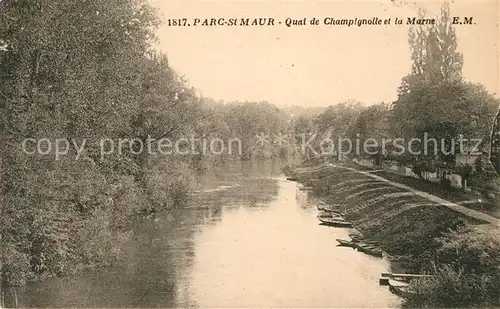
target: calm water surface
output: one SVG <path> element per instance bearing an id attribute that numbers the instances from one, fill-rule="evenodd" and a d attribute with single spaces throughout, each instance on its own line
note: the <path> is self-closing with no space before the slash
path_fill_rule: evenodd
<path id="1" fill-rule="evenodd" d="M 348 248 L 336 247 L 336 238 L 346 238 L 350 230 L 320 226 L 316 217 L 316 206 L 313 200 L 296 187 L 296 183 L 287 181 L 276 173 L 263 172 L 278 169 L 267 166 L 243 166 L 204 180 L 205 184 L 193 197 L 187 208 L 159 214 L 157 220 L 142 219 L 137 222 L 132 238 L 124 248 L 124 259 L 118 266 L 84 273 L 78 276 L 51 279 L 44 282 L 32 283 L 17 290 L 19 306 L 28 307 L 247 307 L 304 307 L 383 308 L 399 306 L 400 301 L 385 288 L 378 285 L 378 278 L 382 272 L 388 271 L 389 265 L 386 261 L 366 256 Z"/>

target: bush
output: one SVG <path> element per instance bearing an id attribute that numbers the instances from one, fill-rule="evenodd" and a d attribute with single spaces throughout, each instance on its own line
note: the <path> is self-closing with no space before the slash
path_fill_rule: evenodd
<path id="1" fill-rule="evenodd" d="M 132 221 L 133 215 L 146 207 L 147 203 L 147 198 L 144 192 L 131 176 L 123 176 L 118 178 L 112 189 L 108 199 L 111 217 L 110 226 L 112 230 L 118 230 L 122 231 L 127 229 Z"/>
<path id="2" fill-rule="evenodd" d="M 295 168 L 291 165 L 288 164 L 283 167 L 282 168 L 282 172 L 288 177 L 292 176 Z"/>
<path id="3" fill-rule="evenodd" d="M 410 286 L 416 293 L 407 297 L 404 302 L 404 307 L 410 308 L 421 307 L 442 308 L 477 307 L 494 306 L 498 305 L 498 290 L 495 296 L 491 291 L 497 284 L 494 276 L 483 274 L 477 274 L 467 273 L 464 268 L 456 269 L 449 265 L 443 265 L 434 273 L 434 277 L 430 279 L 420 280 L 413 281 Z"/>
<path id="4" fill-rule="evenodd" d="M 494 231 L 479 231 L 465 226 L 455 230 L 451 230 L 436 240 L 441 245 L 437 250 L 433 261 L 426 271 L 434 273 L 434 278 L 412 282 L 412 286 L 418 294 L 409 297 L 405 302 L 406 307 L 469 307 L 500 306 L 500 241 Z"/>
<path id="5" fill-rule="evenodd" d="M 414 164 L 412 168 L 412 172 L 417 175 L 421 178 L 422 178 L 422 173 L 427 170 L 427 166 L 426 162 L 420 161 L 415 164 Z"/>
<path id="6" fill-rule="evenodd" d="M 500 240 L 494 231 L 479 231 L 467 226 L 465 226 L 453 231 L 451 230 L 436 240 L 440 243 L 440 247 L 437 252 L 436 257 L 436 262 L 464 268 L 468 272 L 492 274 L 496 272 L 500 266 Z"/>
<path id="7" fill-rule="evenodd" d="M 194 187 L 195 180 L 192 170 L 190 170 L 188 165 L 181 162 L 166 162 L 157 166 L 153 169 L 148 170 L 146 175 L 146 190 L 149 203 L 148 207 L 158 210 L 167 210 L 182 204 L 186 202 L 190 192 Z"/>
<path id="8" fill-rule="evenodd" d="M 113 231 L 111 228 L 111 215 L 103 210 L 97 210 L 93 212 L 92 216 L 83 223 L 86 229 L 83 229 L 78 233 L 77 242 L 80 248 L 79 252 L 79 260 L 82 267 L 101 267 L 111 265 L 119 256 L 121 246 L 126 237 L 126 233 Z"/>
<path id="9" fill-rule="evenodd" d="M 33 275 L 30 266 L 29 256 L 25 253 L 20 252 L 11 245 L 9 244 L 3 244 L 1 260 L 2 269 L 1 270 L 1 278 L 2 284 L 8 284 L 14 286 L 20 286 L 25 284 L 27 280 L 31 279 Z"/>
<path id="10" fill-rule="evenodd" d="M 452 185 L 450 180 L 446 178 L 442 178 L 444 179 L 441 179 L 440 184 L 441 187 L 448 190 L 452 188 Z"/>

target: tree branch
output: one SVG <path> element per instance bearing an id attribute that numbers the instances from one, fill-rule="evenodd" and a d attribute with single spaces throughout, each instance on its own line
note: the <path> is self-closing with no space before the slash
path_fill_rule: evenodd
<path id="1" fill-rule="evenodd" d="M 158 141 L 159 140 L 164 138 L 172 133 L 175 129 L 174 127 L 170 129 L 159 137 L 154 139 L 154 140 L 149 143 L 149 145 L 150 145 Z"/>

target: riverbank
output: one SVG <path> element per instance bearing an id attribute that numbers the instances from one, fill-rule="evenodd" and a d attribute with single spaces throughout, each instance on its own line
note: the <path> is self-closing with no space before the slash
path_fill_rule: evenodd
<path id="1" fill-rule="evenodd" d="M 468 208 L 480 211 L 500 219 L 500 205 L 497 201 L 465 192 L 463 189 L 448 188 L 444 188 L 434 183 L 425 180 L 408 177 L 392 172 L 386 169 L 378 169 L 364 166 L 354 163 L 346 163 L 344 164 L 349 167 L 357 169 L 361 171 L 372 172 L 388 180 L 407 185 L 415 189 L 423 191 L 455 203 L 466 205 Z"/>
<path id="2" fill-rule="evenodd" d="M 155 220 L 138 218 L 134 225 L 132 238 L 124 245 L 121 260 L 113 266 L 72 276 L 52 278 L 42 282 L 34 282 L 16 289 L 20 308 L 264 308 L 399 308 L 402 300 L 377 284 L 379 274 L 390 271 L 388 262 L 348 249 L 335 246 L 335 239 L 348 239 L 349 230 L 328 228 L 318 224 L 316 204 L 311 202 L 308 191 L 297 191 L 296 184 L 285 179 L 253 168 L 237 176 L 238 169 L 226 169 L 227 174 L 208 178 L 209 183 L 194 194 L 186 206 L 174 209 L 170 212 L 157 212 Z M 6 305 L 13 308 L 14 289 L 6 298 Z"/>
<path id="3" fill-rule="evenodd" d="M 498 265 L 500 265 L 500 245 L 497 228 L 490 224 L 456 211 L 422 195 L 404 189 L 404 186 L 395 186 L 352 170 L 328 165 L 322 165 L 315 168 L 299 169 L 296 175 L 299 182 L 311 187 L 315 195 L 328 205 L 343 203 L 345 219 L 353 223 L 355 228 L 367 239 L 377 242 L 378 246 L 397 260 L 399 265 L 408 273 L 426 273 L 441 274 L 436 281 L 427 280 L 426 284 L 420 283 L 420 289 L 436 290 L 425 297 L 421 295 L 416 299 L 407 299 L 408 306 L 432 306 L 439 307 L 469 305 L 498 305 L 499 290 L 493 280 L 499 277 Z M 440 298 L 436 293 L 450 285 L 449 280 L 454 281 L 460 293 L 468 295 L 447 299 Z M 457 281 L 457 274 L 464 277 Z"/>

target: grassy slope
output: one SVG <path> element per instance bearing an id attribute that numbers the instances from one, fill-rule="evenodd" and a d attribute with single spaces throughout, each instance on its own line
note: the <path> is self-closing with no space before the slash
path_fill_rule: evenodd
<path id="1" fill-rule="evenodd" d="M 477 201 L 472 203 L 468 203 L 467 206 L 472 209 L 480 211 L 495 217 L 500 218 L 500 203 L 497 201 L 488 200 L 482 197 L 482 202 L 479 202 L 480 197 L 463 191 L 459 189 L 445 189 L 440 186 L 427 181 L 404 176 L 386 171 L 378 171 L 377 175 L 396 182 L 407 185 L 415 189 L 429 193 L 452 202 L 459 203 L 465 201 Z M 351 167 L 367 171 L 374 169 L 371 168 L 360 166 L 353 163 Z"/>
<path id="2" fill-rule="evenodd" d="M 426 266 L 432 257 L 432 253 L 438 246 L 436 239 L 442 237 L 444 233 L 466 224 L 480 224 L 481 222 L 474 220 L 443 206 L 431 205 L 409 208 L 408 205 L 429 202 L 424 199 L 416 196 L 409 196 L 380 201 L 359 211 L 352 212 L 346 215 L 348 220 L 354 221 L 356 228 L 367 237 L 377 241 L 382 249 L 392 255 L 403 256 L 402 262 L 408 272 L 420 272 L 422 267 Z M 386 184 L 368 183 L 360 190 L 342 192 L 344 188 L 357 185 L 361 182 L 347 183 L 343 186 L 338 185 L 349 180 L 370 179 L 365 176 L 346 171 L 339 171 L 325 170 L 320 172 L 301 176 L 300 181 L 313 186 L 316 195 L 322 197 L 327 204 L 345 204 L 348 211 L 383 194 L 401 192 L 403 191 L 390 188 L 383 188 Z M 370 190 L 378 187 L 383 189 L 353 197 L 349 195 L 363 190 Z"/>

